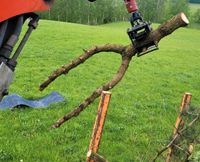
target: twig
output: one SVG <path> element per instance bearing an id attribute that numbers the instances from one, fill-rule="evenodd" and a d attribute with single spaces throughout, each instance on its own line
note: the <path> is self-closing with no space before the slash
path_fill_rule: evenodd
<path id="1" fill-rule="evenodd" d="M 189 155 L 188 151 L 185 150 L 179 146 L 175 144 L 172 145 L 174 146 L 178 149 L 184 152 L 188 155 Z"/>
<path id="2" fill-rule="evenodd" d="M 199 119 L 200 121 L 200 115 L 197 115 L 197 117 L 189 123 L 186 127 L 179 131 L 177 133 L 169 143 L 168 145 L 159 151 L 158 152 L 156 156 L 154 157 L 153 162 L 155 162 L 160 155 L 173 145 L 176 146 L 177 146 L 175 143 L 178 137 L 179 137 L 186 131 L 194 125 L 194 123 L 198 121 Z"/>

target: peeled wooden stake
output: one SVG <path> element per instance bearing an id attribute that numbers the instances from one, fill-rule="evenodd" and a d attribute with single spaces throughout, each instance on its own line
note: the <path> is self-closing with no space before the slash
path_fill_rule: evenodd
<path id="1" fill-rule="evenodd" d="M 108 108 L 111 96 L 111 93 L 109 92 L 103 91 L 101 95 L 100 102 L 99 101 L 98 111 L 95 122 L 94 126 L 91 140 L 88 153 L 86 162 L 94 162 L 94 160 L 93 160 L 95 157 L 103 161 L 103 157 L 99 156 L 96 156 L 99 154 L 97 154 L 99 147 L 100 142 L 103 131 L 103 129 L 105 121 Z M 93 155 L 95 156 L 92 156 Z"/>
<path id="2" fill-rule="evenodd" d="M 90 159 L 90 161 L 99 162 L 108 162 L 105 158 L 98 154 L 93 152 L 91 150 L 87 153 L 87 157 L 91 158 Z"/>

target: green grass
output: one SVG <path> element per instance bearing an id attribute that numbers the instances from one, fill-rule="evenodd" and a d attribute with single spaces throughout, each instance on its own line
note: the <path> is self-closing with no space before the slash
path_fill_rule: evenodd
<path id="1" fill-rule="evenodd" d="M 98 99 L 90 106 L 78 117 L 71 120 L 58 129 L 51 129 L 51 125 L 60 117 L 67 112 L 71 111 L 73 107 L 77 105 L 95 89 L 110 80 L 119 67 L 121 58 L 117 55 L 110 53 L 102 53 L 92 58 L 84 64 L 72 71 L 66 76 L 62 76 L 57 80 L 46 90 L 42 93 L 38 91 L 38 86 L 53 70 L 70 61 L 81 54 L 82 50 L 98 44 L 115 43 L 128 44 L 130 42 L 126 33 L 126 29 L 130 25 L 127 23 L 117 23 L 101 26 L 90 26 L 49 21 L 41 21 L 40 26 L 33 34 L 30 40 L 26 46 L 20 59 L 16 72 L 16 77 L 14 82 L 10 88 L 10 93 L 17 93 L 27 98 L 34 98 L 43 96 L 53 91 L 57 91 L 64 95 L 66 102 L 53 105 L 46 109 L 27 109 L 0 111 L 0 161 L 18 161 L 22 160 L 25 162 L 63 162 L 61 161 L 74 162 L 85 161 L 98 104 Z M 160 50 L 139 58 L 134 58 L 124 78 L 117 87 L 112 90 L 112 98 L 109 109 L 99 153 L 103 155 L 111 162 L 129 162 L 150 161 L 155 155 L 157 150 L 163 146 L 169 140 L 178 111 L 182 95 L 185 91 L 193 93 L 192 104 L 200 107 L 200 75 L 199 71 L 200 53 L 199 43 L 200 39 L 200 30 L 184 28 L 180 29 L 170 36 L 164 39 L 159 45 Z"/>

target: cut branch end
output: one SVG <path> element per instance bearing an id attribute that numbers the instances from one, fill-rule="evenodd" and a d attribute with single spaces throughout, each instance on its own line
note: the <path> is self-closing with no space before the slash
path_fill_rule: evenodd
<path id="1" fill-rule="evenodd" d="M 180 14 L 182 19 L 185 23 L 186 24 L 188 25 L 190 23 L 188 19 L 184 13 L 182 11 Z"/>

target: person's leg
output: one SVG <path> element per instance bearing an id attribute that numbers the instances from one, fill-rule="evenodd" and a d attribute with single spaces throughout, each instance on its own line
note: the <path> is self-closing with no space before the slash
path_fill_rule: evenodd
<path id="1" fill-rule="evenodd" d="M 0 24 L 0 49 L 2 46 L 5 34 L 7 29 L 8 21 L 7 20 L 1 23 Z"/>
<path id="2" fill-rule="evenodd" d="M 23 16 L 19 16 L 12 18 L 8 20 L 7 20 L 1 24 L 0 34 L 3 36 L 0 39 L 1 46 L 0 47 L 0 62 L 6 62 L 9 58 L 15 45 L 17 42 L 22 29 L 23 23 L 24 23 Z"/>

